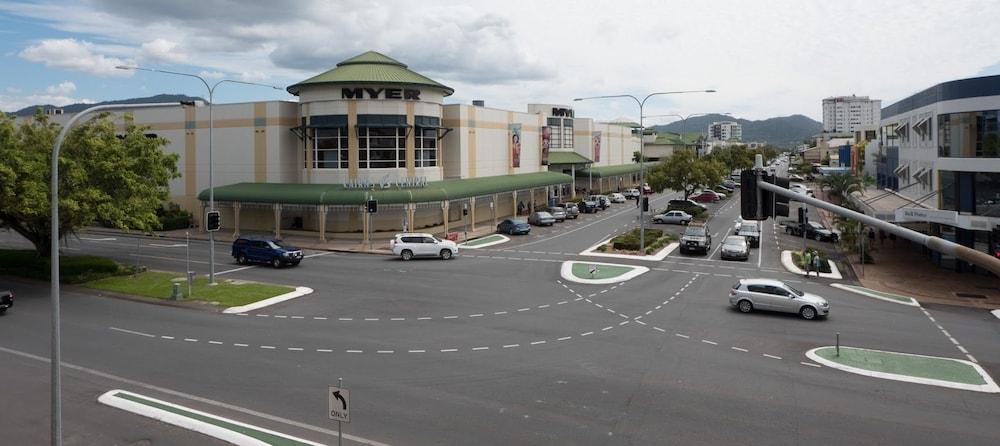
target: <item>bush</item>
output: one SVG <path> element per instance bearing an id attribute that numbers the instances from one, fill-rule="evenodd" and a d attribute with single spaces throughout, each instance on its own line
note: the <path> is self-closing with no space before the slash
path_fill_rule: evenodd
<path id="1" fill-rule="evenodd" d="M 156 211 L 162 230 L 167 230 L 186 229 L 191 227 L 192 223 L 191 214 L 185 211 L 180 209 L 179 205 L 171 202 L 160 206 Z"/>
<path id="2" fill-rule="evenodd" d="M 819 255 L 821 260 L 820 272 L 824 273 L 828 273 L 832 272 L 830 267 L 829 260 L 825 252 L 821 251 L 813 250 L 813 255 Z M 805 270 L 805 267 L 802 253 L 799 251 L 792 251 L 792 258 L 795 265 L 801 269 Z"/>
<path id="3" fill-rule="evenodd" d="M 62 283 L 80 283 L 100 278 L 131 273 L 129 269 L 123 267 L 110 259 L 94 256 L 60 256 L 60 278 Z M 40 280 L 50 280 L 51 274 L 51 266 L 50 259 L 38 256 L 34 251 L 26 250 L 0 250 L 0 273 Z"/>

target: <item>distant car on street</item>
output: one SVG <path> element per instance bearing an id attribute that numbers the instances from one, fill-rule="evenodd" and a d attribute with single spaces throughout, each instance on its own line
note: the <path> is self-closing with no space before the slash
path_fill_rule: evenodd
<path id="1" fill-rule="evenodd" d="M 698 212 L 694 210 L 696 209 L 707 210 L 707 206 L 695 202 L 695 201 L 688 199 L 675 199 L 668 202 L 667 210 L 683 210 L 690 213 Z"/>
<path id="2" fill-rule="evenodd" d="M 748 244 L 752 247 L 759 247 L 760 243 L 761 232 L 759 222 L 747 220 L 742 223 L 738 229 L 736 234 L 745 238 Z"/>
<path id="3" fill-rule="evenodd" d="M 14 303 L 14 295 L 13 291 L 9 290 L 2 290 L 0 293 L 0 314 L 5 313 L 8 309 L 12 307 Z"/>
<path id="4" fill-rule="evenodd" d="M 585 200 L 580 203 L 579 208 L 580 212 L 585 213 L 596 213 L 600 208 L 597 201 L 589 200 Z"/>
<path id="5" fill-rule="evenodd" d="M 577 204 L 573 202 L 568 202 L 562 203 L 559 206 L 565 209 L 567 219 L 577 219 L 580 213 L 580 210 Z"/>
<path id="6" fill-rule="evenodd" d="M 555 220 L 557 222 L 564 222 L 567 217 L 567 213 L 565 208 L 561 207 L 553 207 L 549 209 L 549 212 Z"/>
<path id="7" fill-rule="evenodd" d="M 703 203 L 711 203 L 719 201 L 721 198 L 718 194 L 712 191 L 704 191 L 700 193 L 692 196 L 691 195 L 690 199 L 696 202 Z"/>
<path id="8" fill-rule="evenodd" d="M 693 218 L 693 216 L 681 210 L 676 210 L 672 211 L 668 211 L 662 214 L 654 215 L 653 220 L 655 223 L 678 224 L 686 225 L 690 223 Z"/>
<path id="9" fill-rule="evenodd" d="M 390 248 L 394 255 L 400 256 L 402 260 L 409 260 L 415 257 L 439 257 L 445 260 L 451 259 L 458 254 L 458 248 L 456 243 L 450 240 L 439 239 L 430 234 L 420 233 L 402 233 L 396 235 L 390 242 Z"/>
<path id="10" fill-rule="evenodd" d="M 680 241 L 680 250 L 682 254 L 692 251 L 702 251 L 707 254 L 711 250 L 712 242 L 711 234 L 707 226 L 695 226 L 689 225 L 683 234 Z"/>
<path id="11" fill-rule="evenodd" d="M 236 260 L 238 264 L 246 264 L 254 262 L 268 263 L 275 268 L 287 265 L 297 266 L 304 257 L 302 252 L 299 248 L 283 245 L 278 240 L 267 238 L 240 237 L 233 241 L 231 254 Z"/>
<path id="12" fill-rule="evenodd" d="M 641 196 L 639 189 L 635 188 L 629 188 L 624 191 L 623 194 L 626 198 L 634 199 L 635 198 Z"/>
<path id="13" fill-rule="evenodd" d="M 785 226 L 785 232 L 795 236 L 802 236 L 804 231 L 807 238 L 825 242 L 837 242 L 839 239 L 839 235 L 826 228 L 820 223 L 814 221 L 810 221 L 803 225 L 796 223 L 790 224 Z"/>
<path id="14" fill-rule="evenodd" d="M 524 235 L 529 234 L 531 228 L 529 224 L 523 220 L 508 218 L 499 223 L 497 227 L 497 232 L 501 233 L 505 233 L 509 235 Z"/>
<path id="15" fill-rule="evenodd" d="M 763 310 L 796 313 L 805 319 L 810 320 L 829 314 L 830 307 L 827 300 L 817 295 L 800 291 L 780 281 L 771 279 L 742 279 L 732 286 L 729 295 L 729 302 L 741 312 L 749 313 L 755 310 Z"/>
<path id="16" fill-rule="evenodd" d="M 721 258 L 724 260 L 734 259 L 739 260 L 749 260 L 749 245 L 745 237 L 737 235 L 726 236 L 720 249 Z"/>
<path id="17" fill-rule="evenodd" d="M 619 193 L 612 193 L 609 198 L 612 203 L 624 203 L 626 202 L 626 198 L 623 194 Z"/>
<path id="18" fill-rule="evenodd" d="M 529 215 L 528 219 L 528 223 L 533 225 L 540 226 L 552 226 L 557 220 L 548 212 L 540 211 L 536 211 Z"/>

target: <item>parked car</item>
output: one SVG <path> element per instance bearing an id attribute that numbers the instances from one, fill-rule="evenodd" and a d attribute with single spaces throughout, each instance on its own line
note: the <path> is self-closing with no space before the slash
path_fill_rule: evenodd
<path id="1" fill-rule="evenodd" d="M 813 221 L 809 221 L 804 225 L 797 223 L 790 224 L 785 226 L 785 232 L 797 236 L 802 236 L 804 230 L 807 238 L 825 242 L 837 242 L 839 239 L 839 235 L 826 228 L 820 223 Z"/>
<path id="2" fill-rule="evenodd" d="M 810 320 L 814 319 L 818 316 L 825 316 L 829 314 L 830 307 L 827 300 L 817 295 L 800 291 L 780 281 L 771 279 L 742 279 L 734 285 L 729 294 L 729 302 L 741 312 L 748 313 L 754 310 L 763 310 L 796 313 L 805 319 Z"/>
<path id="3" fill-rule="evenodd" d="M 712 244 L 711 235 L 708 227 L 703 225 L 701 226 L 695 226 L 689 225 L 683 234 L 680 241 L 680 250 L 682 254 L 692 251 L 702 251 L 707 254 L 710 250 Z"/>
<path id="4" fill-rule="evenodd" d="M 635 188 L 629 188 L 624 191 L 623 194 L 626 198 L 630 198 L 633 199 L 637 197 L 641 196 L 639 189 Z"/>
<path id="5" fill-rule="evenodd" d="M 690 223 L 693 218 L 693 216 L 684 211 L 678 210 L 668 211 L 665 213 L 656 215 L 652 218 L 655 223 L 678 224 L 686 225 Z"/>
<path id="6" fill-rule="evenodd" d="M 497 227 L 497 232 L 501 233 L 505 233 L 509 235 L 524 235 L 529 234 L 531 228 L 529 224 L 523 220 L 508 218 L 499 223 Z"/>
<path id="7" fill-rule="evenodd" d="M 596 202 L 601 210 L 605 210 L 611 206 L 611 202 L 609 197 L 605 195 L 591 195 L 589 199 Z"/>
<path id="8" fill-rule="evenodd" d="M 548 212 L 540 211 L 536 211 L 529 215 L 528 219 L 528 223 L 533 225 L 540 226 L 551 226 L 555 223 L 556 219 Z"/>
<path id="9" fill-rule="evenodd" d="M 0 314 L 6 313 L 6 310 L 12 307 L 14 303 L 14 295 L 13 291 L 8 290 L 0 291 Z"/>
<path id="10" fill-rule="evenodd" d="M 691 195 L 690 199 L 696 202 L 716 202 L 721 199 L 718 194 L 712 191 L 704 191 L 700 193 L 692 196 Z"/>
<path id="11" fill-rule="evenodd" d="M 749 260 L 749 245 L 745 237 L 737 235 L 732 235 L 725 238 L 721 247 L 720 246 L 721 258 L 724 260 L 734 259 L 739 260 Z"/>
<path id="12" fill-rule="evenodd" d="M 734 220 L 734 223 L 733 234 L 736 234 L 739 230 L 740 227 L 746 220 L 743 219 L 742 216 L 737 216 L 736 220 Z"/>
<path id="13" fill-rule="evenodd" d="M 741 185 L 739 181 L 734 181 L 730 179 L 726 179 L 722 184 L 727 187 L 735 189 L 741 187 Z"/>
<path id="14" fill-rule="evenodd" d="M 553 207 L 549 209 L 549 212 L 555 220 L 557 222 L 564 222 L 567 217 L 567 213 L 565 208 L 559 207 Z"/>
<path id="15" fill-rule="evenodd" d="M 402 260 L 409 260 L 415 257 L 439 257 L 445 260 L 451 259 L 458 254 L 458 247 L 456 243 L 450 240 L 439 239 L 430 234 L 420 233 L 402 233 L 396 235 L 390 242 L 390 248 L 394 255 L 400 256 Z"/>
<path id="16" fill-rule="evenodd" d="M 612 193 L 609 198 L 612 203 L 624 203 L 626 202 L 626 198 L 623 194 L 619 193 Z"/>
<path id="17" fill-rule="evenodd" d="M 683 210 L 687 212 L 692 213 L 696 212 L 695 209 L 707 210 L 707 206 L 695 202 L 695 201 L 688 199 L 684 200 L 680 199 L 675 199 L 668 202 L 667 210 Z"/>
<path id="18" fill-rule="evenodd" d="M 732 194 L 736 190 L 732 187 L 728 186 L 724 184 L 720 184 L 716 186 L 714 190 L 718 192 Z"/>
<path id="19" fill-rule="evenodd" d="M 282 245 L 278 240 L 266 238 L 240 237 L 233 241 L 231 254 L 239 264 L 246 264 L 254 262 L 269 263 L 272 267 L 277 268 L 286 265 L 297 266 L 304 257 L 301 250 L 295 247 Z"/>
<path id="20" fill-rule="evenodd" d="M 580 202 L 579 208 L 580 212 L 585 213 L 596 213 L 600 209 L 597 201 L 589 200 L 590 199 Z"/>
<path id="21" fill-rule="evenodd" d="M 559 206 L 565 209 L 567 219 L 577 219 L 580 213 L 580 210 L 577 204 L 573 202 L 568 202 L 562 203 Z"/>
<path id="22" fill-rule="evenodd" d="M 737 235 L 745 238 L 748 244 L 752 247 L 759 247 L 761 234 L 759 222 L 747 220 L 742 223 L 737 231 Z"/>

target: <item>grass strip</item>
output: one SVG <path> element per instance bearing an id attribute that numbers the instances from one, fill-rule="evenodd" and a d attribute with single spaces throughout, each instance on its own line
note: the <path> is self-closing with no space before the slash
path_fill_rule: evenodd
<path id="1" fill-rule="evenodd" d="M 192 287 L 192 296 L 187 296 L 187 284 L 182 275 L 169 272 L 150 271 L 128 276 L 109 277 L 85 283 L 83 286 L 94 289 L 161 299 L 171 299 L 175 279 L 179 281 L 184 301 L 203 301 L 227 307 L 240 306 L 294 291 L 293 287 L 252 282 L 229 280 L 218 281 L 215 286 L 209 286 L 207 277 L 196 277 Z"/>
<path id="2" fill-rule="evenodd" d="M 584 262 L 577 262 L 572 265 L 572 272 L 573 276 L 583 279 L 607 279 L 617 277 L 627 273 L 635 269 L 636 268 L 621 266 L 597 265 L 597 271 L 592 276 L 590 273 L 590 269 L 592 265 Z"/>
<path id="3" fill-rule="evenodd" d="M 988 384 L 975 368 L 965 363 L 947 358 L 931 357 L 901 353 L 879 351 L 846 347 L 840 347 L 840 354 L 838 358 L 835 347 L 828 347 L 817 350 L 816 354 L 825 359 L 830 361 L 864 370 L 914 377 L 932 379 L 957 383 L 975 385 L 983 385 Z"/>

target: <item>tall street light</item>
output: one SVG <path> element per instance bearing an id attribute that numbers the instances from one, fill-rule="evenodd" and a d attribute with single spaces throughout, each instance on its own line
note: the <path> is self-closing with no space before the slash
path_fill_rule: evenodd
<path id="1" fill-rule="evenodd" d="M 707 90 L 692 90 L 680 91 L 658 92 L 649 94 L 641 100 L 635 96 L 626 94 L 616 95 L 610 95 L 576 98 L 572 99 L 575 101 L 580 101 L 598 99 L 625 98 L 630 98 L 634 100 L 639 107 L 640 147 L 640 155 L 639 159 L 640 169 L 640 184 L 645 184 L 644 153 L 644 140 L 643 111 L 644 106 L 647 100 L 654 96 L 674 94 L 695 93 L 713 93 L 717 91 L 711 88 Z M 640 233 L 640 253 L 644 254 L 645 250 L 644 237 L 645 222 L 644 217 L 645 212 L 644 208 L 641 204 L 639 207 Z"/>
<path id="2" fill-rule="evenodd" d="M 222 83 L 232 83 L 267 87 L 278 90 L 283 89 L 273 85 L 228 79 L 223 79 L 211 85 L 201 76 L 194 74 L 134 66 L 116 66 L 117 69 L 128 70 L 143 71 L 168 74 L 195 78 L 201 81 L 207 89 L 209 96 L 209 212 L 215 211 L 214 203 L 214 182 L 213 137 L 214 119 L 213 115 L 214 99 L 214 91 Z M 215 250 L 214 231 L 209 231 L 210 251 L 210 262 L 209 285 L 215 285 Z"/>
<path id="3" fill-rule="evenodd" d="M 50 187 L 51 238 L 50 243 L 50 253 L 51 259 L 50 274 L 51 324 L 51 356 L 50 360 L 51 376 L 50 386 L 51 406 L 51 445 L 56 446 L 61 445 L 62 430 L 61 379 L 61 336 L 60 303 L 59 216 L 59 174 L 58 169 L 61 146 L 66 136 L 75 123 L 87 115 L 103 110 L 178 106 L 177 102 L 169 103 L 121 104 L 100 105 L 88 108 L 76 114 L 63 126 L 58 135 L 53 148 L 51 160 Z"/>
<path id="4" fill-rule="evenodd" d="M 695 113 L 684 116 L 677 114 L 666 114 L 645 116 L 645 118 L 671 117 L 676 117 L 681 119 L 682 123 L 681 127 L 684 128 L 686 124 L 686 119 L 692 117 L 710 115 L 714 114 L 718 114 L 727 116 L 731 116 L 731 113 L 728 112 L 724 113 Z M 684 137 L 681 137 L 682 142 Z M 678 132 L 680 134 L 682 133 Z"/>

